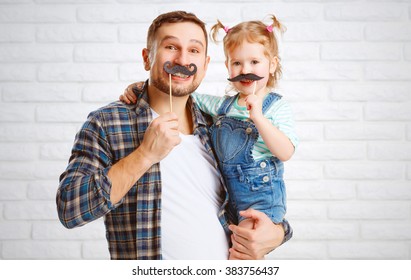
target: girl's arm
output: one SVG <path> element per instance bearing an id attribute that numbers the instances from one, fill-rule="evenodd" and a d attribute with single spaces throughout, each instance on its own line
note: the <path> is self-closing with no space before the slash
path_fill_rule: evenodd
<path id="1" fill-rule="evenodd" d="M 272 154 L 276 156 L 280 160 L 284 162 L 290 159 L 294 152 L 295 148 L 289 138 L 280 130 L 276 127 L 266 118 L 263 116 L 254 120 L 253 120 L 264 142 Z"/>
<path id="2" fill-rule="evenodd" d="M 288 105 L 284 103 L 275 111 L 271 117 L 278 122 L 278 127 L 272 123 L 272 121 L 264 116 L 261 109 L 262 101 L 261 99 L 254 95 L 252 96 L 248 96 L 246 100 L 248 108 L 250 112 L 250 116 L 257 128 L 264 142 L 272 154 L 282 161 L 286 161 L 290 159 L 295 150 L 294 144 L 284 132 L 280 130 L 281 126 L 291 128 L 292 133 L 293 135 L 293 121 L 291 118 L 291 111 Z M 279 116 L 286 116 L 281 118 L 279 120 Z"/>
<path id="3" fill-rule="evenodd" d="M 133 88 L 140 88 L 140 89 L 144 86 L 144 82 L 137 82 L 127 86 L 127 87 L 122 95 L 120 95 L 119 100 L 127 104 L 132 104 L 136 103 L 137 99 L 137 98 L 133 91 Z"/>

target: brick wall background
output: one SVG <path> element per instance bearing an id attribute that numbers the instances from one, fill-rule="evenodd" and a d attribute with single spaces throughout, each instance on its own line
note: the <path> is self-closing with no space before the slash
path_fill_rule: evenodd
<path id="1" fill-rule="evenodd" d="M 222 1 L 88 0 L 0 0 L 0 259 L 109 259 L 102 219 L 80 228 L 67 230 L 57 220 L 55 197 L 59 176 L 65 168 L 75 134 L 90 111 L 116 99 L 128 84 L 148 77 L 142 66 L 141 54 L 149 24 L 160 13 L 178 9 L 192 11 L 211 26 L 218 18 L 229 26 L 244 20 L 261 19 L 272 12 L 289 28 L 283 37 L 282 54 L 284 74 L 278 91 L 286 97 L 294 108 L 301 144 L 292 160 L 286 163 L 286 178 L 289 201 L 288 217 L 295 231 L 294 238 L 269 256 L 275 259 L 411 259 L 411 0 L 350 0 L 303 0 L 263 1 L 228 0 Z M 226 74 L 222 46 L 210 44 L 211 65 L 199 92 L 219 94 L 224 93 Z"/>

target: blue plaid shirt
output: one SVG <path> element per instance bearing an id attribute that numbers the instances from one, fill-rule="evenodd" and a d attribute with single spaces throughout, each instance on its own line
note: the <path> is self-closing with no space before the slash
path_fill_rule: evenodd
<path id="1" fill-rule="evenodd" d="M 145 132 L 152 120 L 152 115 L 148 101 L 147 89 L 143 89 L 139 94 L 137 104 L 126 105 L 121 102 L 114 102 L 89 114 L 88 118 L 76 136 L 69 163 L 65 171 L 60 177 L 60 183 L 56 199 L 59 217 L 62 224 L 69 229 L 80 226 L 104 216 L 107 237 L 111 259 L 161 259 L 161 229 L 160 225 L 161 209 L 161 180 L 159 164 L 155 164 L 141 177 L 124 197 L 117 204 L 112 204 L 110 200 L 111 182 L 107 175 L 111 166 L 134 151 L 142 142 Z M 201 112 L 190 96 L 189 105 L 192 110 L 194 129 L 194 134 L 199 136 L 202 143 L 213 159 L 216 169 L 219 170 L 212 150 L 208 130 L 211 120 Z M 224 182 L 221 178 L 221 195 L 224 201 L 218 213 L 218 217 L 223 227 L 228 231 L 228 221 L 234 221 L 227 205 L 228 197 Z M 283 224 L 286 231 L 284 242 L 291 238 L 292 231 L 286 220 Z"/>

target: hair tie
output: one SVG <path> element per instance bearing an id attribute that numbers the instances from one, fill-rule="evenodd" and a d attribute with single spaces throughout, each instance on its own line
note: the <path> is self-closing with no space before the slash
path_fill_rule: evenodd
<path id="1" fill-rule="evenodd" d="M 266 27 L 267 31 L 271 33 L 273 30 L 273 26 L 271 25 L 269 25 Z"/>
<path id="2" fill-rule="evenodd" d="M 223 26 L 225 27 L 223 28 L 226 33 L 228 33 L 230 30 L 231 29 L 227 26 Z"/>

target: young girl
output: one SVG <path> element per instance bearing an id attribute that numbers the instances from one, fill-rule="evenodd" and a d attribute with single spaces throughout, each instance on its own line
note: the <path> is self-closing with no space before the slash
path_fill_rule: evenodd
<path id="1" fill-rule="evenodd" d="M 293 154 L 298 142 L 295 132 L 290 106 L 283 100 L 279 94 L 272 92 L 281 74 L 281 68 L 276 37 L 273 31 L 277 28 L 281 33 L 284 29 L 275 16 L 271 16 L 272 23 L 268 26 L 260 21 L 249 21 L 238 24 L 231 28 L 225 26 L 219 21 L 211 29 L 211 37 L 215 43 L 219 30 L 223 29 L 226 33 L 223 40 L 226 59 L 225 63 L 228 70 L 231 84 L 238 93 L 234 96 L 227 96 L 221 97 L 199 94 L 192 94 L 201 110 L 214 117 L 214 123 L 210 129 L 211 137 L 221 170 L 227 185 L 230 197 L 230 201 L 236 212 L 250 208 L 264 212 L 275 223 L 279 223 L 283 220 L 286 210 L 286 194 L 283 178 L 283 162 L 289 160 Z M 238 214 L 239 227 L 254 228 L 254 223 Z M 132 91 L 128 90 L 120 99 L 128 103 L 137 99 Z"/>

